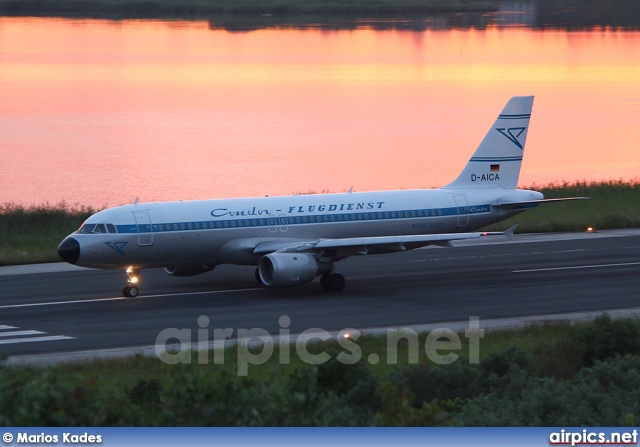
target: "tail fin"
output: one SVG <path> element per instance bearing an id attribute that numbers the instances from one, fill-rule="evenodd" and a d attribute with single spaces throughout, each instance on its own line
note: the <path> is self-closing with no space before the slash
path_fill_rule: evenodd
<path id="1" fill-rule="evenodd" d="M 533 103 L 534 96 L 517 96 L 511 98 L 502 111 L 458 178 L 444 188 L 494 188 L 515 189 L 517 186 Z"/>

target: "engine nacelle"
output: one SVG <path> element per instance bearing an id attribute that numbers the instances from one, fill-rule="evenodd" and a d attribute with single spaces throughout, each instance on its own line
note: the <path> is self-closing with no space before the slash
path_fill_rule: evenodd
<path id="1" fill-rule="evenodd" d="M 267 286 L 272 287 L 290 287 L 310 282 L 319 274 L 331 272 L 333 267 L 331 263 L 318 262 L 314 256 L 309 254 L 289 253 L 273 253 L 261 257 L 259 264 L 259 273 L 261 281 Z"/>
<path id="2" fill-rule="evenodd" d="M 179 277 L 188 277 L 197 275 L 208 272 L 214 269 L 216 265 L 212 266 L 202 265 L 200 266 L 178 267 L 165 267 L 164 269 L 166 273 L 172 276 Z"/>

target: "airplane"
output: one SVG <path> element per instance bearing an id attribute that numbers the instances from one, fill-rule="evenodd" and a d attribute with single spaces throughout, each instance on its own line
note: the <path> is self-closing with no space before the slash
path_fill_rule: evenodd
<path id="1" fill-rule="evenodd" d="M 58 247 L 58 255 L 68 263 L 90 268 L 127 270 L 127 282 L 122 292 L 125 297 L 136 297 L 139 292 L 138 269 L 163 268 L 167 274 L 178 277 L 198 275 L 212 270 L 219 264 L 254 265 L 257 280 L 267 287 L 291 287 L 311 282 L 319 275 L 322 288 L 335 291 L 344 289 L 345 277 L 334 271 L 336 262 L 351 256 L 399 252 L 432 245 L 449 247 L 452 241 L 502 235 L 512 238 L 515 226 L 504 232 L 472 232 L 478 229 L 503 220 L 547 202 L 586 199 L 582 197 L 545 199 L 541 192 L 516 189 L 518 181 L 533 103 L 534 96 L 517 96 L 510 99 L 458 177 L 448 185 L 435 189 L 340 193 L 151 203 L 135 203 L 103 210 L 89 217 L 79 229 L 64 239 Z"/>

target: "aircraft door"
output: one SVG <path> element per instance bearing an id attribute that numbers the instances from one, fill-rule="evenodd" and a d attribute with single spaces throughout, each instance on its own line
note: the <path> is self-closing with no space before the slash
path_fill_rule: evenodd
<path id="1" fill-rule="evenodd" d="M 469 220 L 469 207 L 465 195 L 454 195 L 453 197 L 456 203 L 458 215 L 457 227 L 467 227 Z"/>
<path id="2" fill-rule="evenodd" d="M 153 236 L 152 225 L 148 213 L 144 212 L 134 212 L 133 214 L 135 219 L 138 233 L 138 246 L 149 246 L 153 245 Z"/>
<path id="3" fill-rule="evenodd" d="M 279 227 L 281 232 L 287 232 L 288 228 L 288 225 L 287 218 L 284 214 L 280 214 L 278 220 L 279 218 Z"/>
<path id="4" fill-rule="evenodd" d="M 278 231 L 278 223 L 277 225 L 276 217 L 270 214 L 267 215 L 269 232 L 274 233 Z"/>

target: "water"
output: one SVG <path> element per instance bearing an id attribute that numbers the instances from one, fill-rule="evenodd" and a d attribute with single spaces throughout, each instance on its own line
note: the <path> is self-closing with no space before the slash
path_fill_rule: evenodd
<path id="1" fill-rule="evenodd" d="M 456 177 L 510 96 L 536 94 L 520 186 L 540 185 L 558 181 L 632 179 L 640 177 L 640 30 L 629 23 L 573 25 L 541 26 L 535 2 L 509 2 L 509 8 L 493 15 L 461 15 L 391 21 L 360 21 L 348 27 L 318 23 L 305 27 L 282 25 L 238 33 L 247 27 L 209 20 L 115 20 L 0 17 L 0 202 L 81 204 L 101 207 L 131 202 L 137 197 L 144 201 L 275 195 L 308 192 L 420 188 L 441 186 Z"/>

